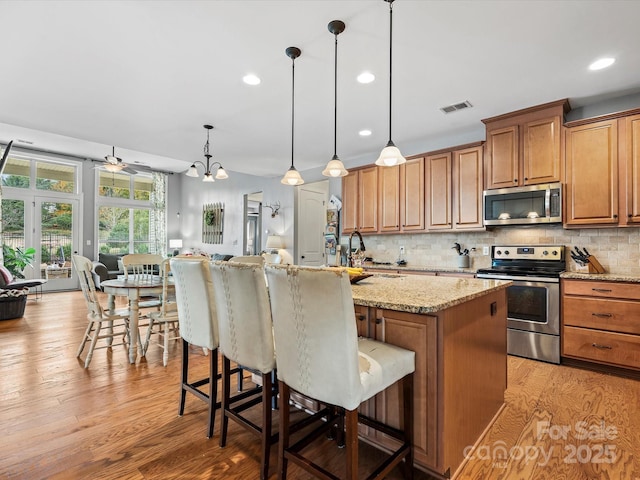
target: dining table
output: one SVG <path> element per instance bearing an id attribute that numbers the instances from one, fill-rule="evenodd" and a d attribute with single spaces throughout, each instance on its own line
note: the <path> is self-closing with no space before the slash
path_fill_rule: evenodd
<path id="1" fill-rule="evenodd" d="M 108 308 L 112 313 L 115 309 L 115 297 L 120 296 L 127 297 L 129 306 L 130 314 L 129 320 L 130 324 L 130 334 L 129 359 L 131 364 L 136 363 L 139 334 L 138 328 L 140 316 L 140 299 L 144 297 L 156 295 L 161 295 L 163 290 L 163 280 L 161 276 L 155 275 L 146 275 L 139 277 L 134 275 L 130 275 L 126 278 L 122 275 L 116 278 L 100 282 L 104 292 L 108 294 Z M 173 289 L 174 284 L 173 278 L 169 278 L 168 286 Z"/>

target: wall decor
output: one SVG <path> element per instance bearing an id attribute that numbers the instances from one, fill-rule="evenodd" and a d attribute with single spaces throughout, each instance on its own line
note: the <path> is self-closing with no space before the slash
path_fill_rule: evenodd
<path id="1" fill-rule="evenodd" d="M 219 202 L 218 203 L 206 204 L 203 207 L 202 238 L 202 243 L 219 244 L 223 243 L 224 208 L 224 203 Z"/>

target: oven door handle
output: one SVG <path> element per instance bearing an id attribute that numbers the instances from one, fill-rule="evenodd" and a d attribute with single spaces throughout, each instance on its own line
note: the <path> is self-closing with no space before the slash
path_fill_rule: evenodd
<path id="1" fill-rule="evenodd" d="M 559 278 L 542 277 L 522 276 L 496 275 L 492 274 L 477 274 L 476 277 L 480 279 L 504 280 L 513 281 L 531 282 L 550 283 L 559 283 Z"/>

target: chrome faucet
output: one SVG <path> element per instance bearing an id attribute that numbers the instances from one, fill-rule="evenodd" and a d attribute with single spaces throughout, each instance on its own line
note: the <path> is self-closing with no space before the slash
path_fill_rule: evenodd
<path id="1" fill-rule="evenodd" d="M 359 231 L 355 230 L 350 234 L 349 238 L 349 242 L 348 244 L 349 250 L 348 259 L 348 263 L 350 267 L 353 267 L 353 260 L 352 243 L 352 239 L 354 235 L 358 235 L 360 243 L 360 247 L 359 250 L 363 253 L 366 249 L 363 240 L 363 238 Z"/>

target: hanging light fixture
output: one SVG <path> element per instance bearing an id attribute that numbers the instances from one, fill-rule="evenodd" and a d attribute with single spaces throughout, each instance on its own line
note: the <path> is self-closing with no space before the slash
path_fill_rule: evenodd
<path id="1" fill-rule="evenodd" d="M 392 27 L 393 23 L 392 14 L 392 5 L 394 0 L 383 0 L 389 3 L 390 21 L 390 26 L 389 30 L 390 36 L 389 63 L 389 139 L 387 144 L 374 164 L 381 166 L 395 166 L 406 162 L 406 160 L 392 141 Z"/>
<path id="2" fill-rule="evenodd" d="M 345 23 L 339 20 L 333 20 L 328 25 L 328 29 L 335 37 L 334 62 L 334 153 L 332 158 L 328 163 L 322 174 L 329 177 L 342 177 L 348 175 L 348 172 L 345 168 L 343 163 L 337 155 L 337 51 L 338 43 L 337 36 L 345 30 Z"/>
<path id="3" fill-rule="evenodd" d="M 294 162 L 294 111 L 295 89 L 295 59 L 301 55 L 301 50 L 296 47 L 288 47 L 285 52 L 292 60 L 292 90 L 291 131 L 291 166 L 284 176 L 281 181 L 282 184 L 293 186 L 302 185 L 304 182 L 299 172 L 295 169 Z"/>
<path id="4" fill-rule="evenodd" d="M 203 182 L 215 182 L 216 179 L 227 179 L 228 175 L 220 163 L 217 161 L 210 165 L 210 160 L 212 157 L 209 152 L 209 133 L 214 127 L 210 125 L 203 125 L 207 132 L 207 139 L 204 148 L 204 155 L 206 159 L 206 166 L 203 162 L 197 161 L 193 163 L 185 174 L 186 175 L 192 177 L 199 177 L 196 164 L 200 164 L 206 169 L 203 177 Z M 216 165 L 219 165 L 215 175 L 215 179 L 211 172 L 211 168 Z"/>

